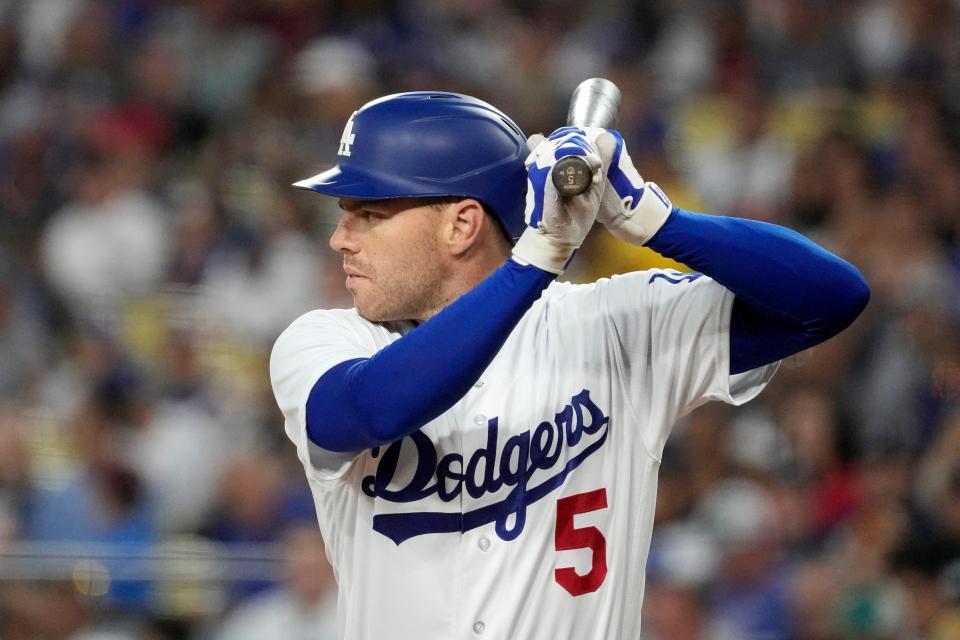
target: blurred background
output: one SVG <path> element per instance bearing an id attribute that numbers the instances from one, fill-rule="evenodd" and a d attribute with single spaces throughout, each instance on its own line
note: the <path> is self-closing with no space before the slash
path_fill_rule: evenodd
<path id="1" fill-rule="evenodd" d="M 306 482 L 270 392 L 266 362 L 273 340 L 292 319 L 310 308 L 348 306 L 337 257 L 326 247 L 335 204 L 288 186 L 333 164 L 345 120 L 366 99 L 407 89 L 453 90 L 476 95 L 506 110 L 528 134 L 562 125 L 571 91 L 580 80 L 599 75 L 615 80 L 625 95 L 620 125 L 639 169 L 685 208 L 768 220 L 795 228 L 858 265 L 872 286 L 872 303 L 854 326 L 833 341 L 786 361 L 765 394 L 740 410 L 709 404 L 678 425 L 664 455 L 645 607 L 645 638 L 652 640 L 960 639 L 960 3 L 955 0 L 445 0 L 0 0 L 0 639 L 9 640 L 333 639 L 336 595 Z M 569 277 L 580 281 L 666 263 L 595 230 Z"/>

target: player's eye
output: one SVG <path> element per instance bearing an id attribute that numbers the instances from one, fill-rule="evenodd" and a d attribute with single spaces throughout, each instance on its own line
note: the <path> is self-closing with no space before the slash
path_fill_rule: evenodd
<path id="1" fill-rule="evenodd" d="M 360 211 L 360 214 L 365 221 L 373 221 L 385 219 L 387 216 L 387 214 L 381 211 L 375 210 L 364 209 Z"/>

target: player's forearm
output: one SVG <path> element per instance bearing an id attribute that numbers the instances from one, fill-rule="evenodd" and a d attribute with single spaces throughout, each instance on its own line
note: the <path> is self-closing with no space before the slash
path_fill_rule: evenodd
<path id="1" fill-rule="evenodd" d="M 356 451 L 393 442 L 415 431 L 451 407 L 464 396 L 490 363 L 520 319 L 556 276 L 531 266 L 522 266 L 511 259 L 492 275 L 427 321 L 369 358 L 351 360 L 337 365 L 322 376 L 313 387 L 306 406 L 307 429 L 310 439 L 320 447 L 333 451 Z"/>
<path id="2" fill-rule="evenodd" d="M 861 312 L 869 299 L 869 286 L 855 267 L 795 232 L 777 225 L 739 218 L 699 214 L 676 209 L 647 245 L 662 255 L 675 259 L 712 278 L 732 291 L 736 296 L 731 322 L 731 373 L 739 373 L 785 357 L 826 340 L 846 328 Z"/>

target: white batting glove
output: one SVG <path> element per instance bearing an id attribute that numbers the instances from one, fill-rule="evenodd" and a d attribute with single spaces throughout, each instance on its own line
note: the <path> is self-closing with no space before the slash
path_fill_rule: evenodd
<path id="1" fill-rule="evenodd" d="M 606 166 L 607 183 L 597 218 L 613 235 L 629 243 L 640 246 L 646 244 L 666 221 L 673 208 L 671 202 L 654 182 L 644 182 L 630 158 L 621 134 L 614 130 L 602 130 L 594 139 Z"/>
<path id="2" fill-rule="evenodd" d="M 564 270 L 583 241 L 596 219 L 604 188 L 603 165 L 598 151 L 583 129 L 565 127 L 555 131 L 546 139 L 539 133 L 528 138 L 528 147 L 532 150 L 526 160 L 528 175 L 525 216 L 528 227 L 513 248 L 513 258 L 523 264 L 530 264 L 546 271 L 558 274 Z M 559 159 L 575 154 L 585 160 L 593 175 L 592 185 L 583 194 L 567 198 L 561 198 L 551 178 L 551 171 Z"/>

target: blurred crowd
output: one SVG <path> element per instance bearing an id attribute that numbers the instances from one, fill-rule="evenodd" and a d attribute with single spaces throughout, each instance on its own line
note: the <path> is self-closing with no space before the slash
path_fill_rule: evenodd
<path id="1" fill-rule="evenodd" d="M 625 98 L 619 124 L 639 170 L 685 208 L 763 219 L 797 229 L 859 266 L 872 286 L 872 303 L 853 327 L 834 340 L 786 361 L 765 394 L 740 410 L 708 404 L 677 426 L 664 454 L 645 608 L 647 640 L 954 640 L 960 637 L 960 6 L 956 0 L 351 0 L 0 0 L 0 638 L 7 640 L 333 639 L 336 587 L 315 525 L 312 499 L 268 385 L 267 358 L 274 339 L 291 320 L 310 308 L 349 306 L 337 256 L 326 247 L 335 204 L 288 186 L 333 164 L 345 120 L 365 100 L 401 90 L 436 89 L 471 93 L 506 110 L 528 134 L 562 125 L 571 89 L 586 77 L 605 76 L 618 84 Z M 676 265 L 594 229 L 569 278 L 584 281 L 627 270 Z"/>

